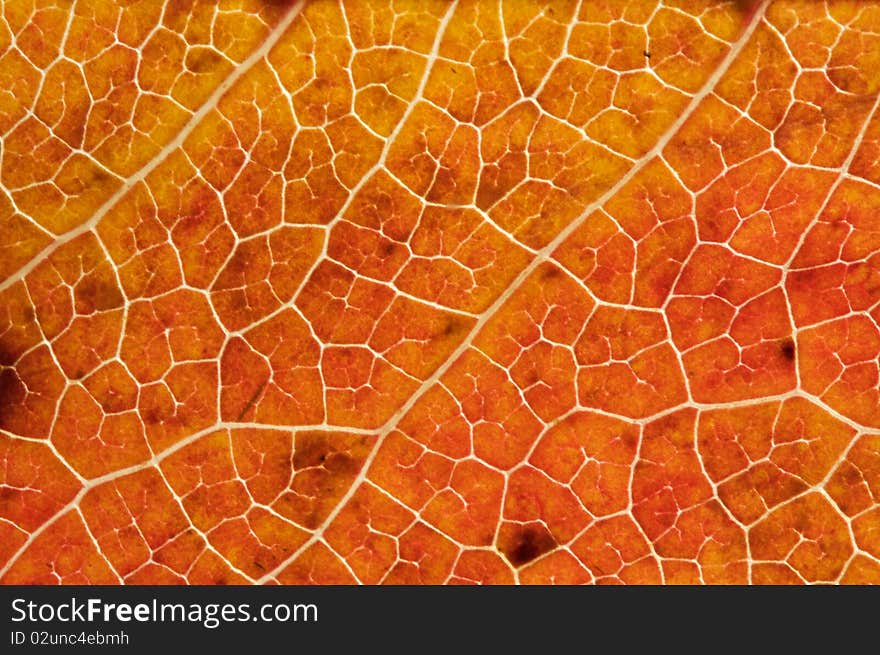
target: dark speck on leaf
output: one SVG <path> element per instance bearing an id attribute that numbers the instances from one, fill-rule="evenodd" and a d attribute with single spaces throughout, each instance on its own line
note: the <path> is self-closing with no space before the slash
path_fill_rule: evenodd
<path id="1" fill-rule="evenodd" d="M 438 336 L 447 337 L 452 337 L 464 331 L 467 327 L 467 323 L 455 317 L 448 317 L 445 323 L 439 331 L 438 329 Z"/>
<path id="2" fill-rule="evenodd" d="M 789 361 L 793 361 L 795 358 L 795 353 L 796 351 L 794 342 L 790 339 L 786 339 L 781 345 L 780 350 L 782 357 Z"/>
<path id="3" fill-rule="evenodd" d="M 384 242 L 379 248 L 379 254 L 382 259 L 386 258 L 390 256 L 394 253 L 395 249 L 395 244 L 392 242 Z"/>
<path id="4" fill-rule="evenodd" d="M 556 542 L 547 529 L 538 525 L 526 525 L 517 530 L 509 541 L 501 549 L 505 556 L 513 565 L 518 567 L 528 563 L 556 547 Z"/>
<path id="5" fill-rule="evenodd" d="M 0 422 L 9 413 L 13 410 L 16 405 L 21 401 L 24 395 L 24 388 L 18 378 L 14 368 L 0 364 Z"/>
<path id="6" fill-rule="evenodd" d="M 545 267 L 540 275 L 543 280 L 549 280 L 558 278 L 562 273 L 557 267 L 553 266 Z"/>
<path id="7" fill-rule="evenodd" d="M 18 357 L 18 353 L 14 352 L 10 349 L 5 346 L 1 341 L 0 344 L 0 366 L 4 365 L 10 367 L 15 363 Z"/>

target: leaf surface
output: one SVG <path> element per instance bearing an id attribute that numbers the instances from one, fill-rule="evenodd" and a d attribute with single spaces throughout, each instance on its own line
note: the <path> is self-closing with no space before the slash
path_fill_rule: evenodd
<path id="1" fill-rule="evenodd" d="M 121 2 L 10 1 L 3 3 L 0 46 L 0 583 L 103 583 L 868 583 L 880 581 L 880 34 L 877 2 L 458 2 Z"/>

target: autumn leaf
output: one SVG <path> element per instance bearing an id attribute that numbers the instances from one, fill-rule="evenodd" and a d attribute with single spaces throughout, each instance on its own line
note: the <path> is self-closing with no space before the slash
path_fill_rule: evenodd
<path id="1" fill-rule="evenodd" d="M 7 0 L 0 25 L 0 583 L 734 583 L 880 583 L 880 2 L 634 0 L 523 2 L 172 0 L 166 2 Z"/>

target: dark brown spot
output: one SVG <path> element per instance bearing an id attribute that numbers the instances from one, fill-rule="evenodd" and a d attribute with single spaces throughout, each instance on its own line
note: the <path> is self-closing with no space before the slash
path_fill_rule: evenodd
<path id="1" fill-rule="evenodd" d="M 449 318 L 444 327 L 442 332 L 442 336 L 449 337 L 457 334 L 463 331 L 465 327 L 463 322 L 455 318 Z"/>
<path id="2" fill-rule="evenodd" d="M 187 55 L 185 61 L 185 65 L 189 71 L 197 74 L 215 71 L 219 68 L 222 62 L 221 56 L 212 49 L 200 47 L 190 50 Z"/>
<path id="3" fill-rule="evenodd" d="M 119 183 L 118 178 L 108 170 L 100 167 L 94 167 L 86 171 L 81 173 L 71 185 L 71 192 L 82 192 L 91 189 L 99 189 L 109 187 L 116 187 Z"/>
<path id="4" fill-rule="evenodd" d="M 501 538 L 500 549 L 511 564 L 517 567 L 523 566 L 555 548 L 557 544 L 550 532 L 543 525 L 535 523 L 516 527 Z"/>
<path id="5" fill-rule="evenodd" d="M 541 278 L 543 280 L 550 280 L 558 278 L 562 274 L 560 270 L 555 266 L 548 266 L 542 269 Z"/>
<path id="6" fill-rule="evenodd" d="M 396 243 L 389 241 L 383 241 L 378 248 L 378 254 L 381 259 L 384 259 L 389 257 L 395 252 L 396 248 Z"/>
<path id="7" fill-rule="evenodd" d="M 795 345 L 792 339 L 787 339 L 782 342 L 780 349 L 780 353 L 783 358 L 789 361 L 793 361 L 795 357 L 796 350 Z"/>
<path id="8" fill-rule="evenodd" d="M 153 409 L 150 409 L 145 412 L 141 410 L 140 414 L 142 419 L 145 424 L 154 425 L 159 423 L 162 419 L 157 410 Z"/>
<path id="9" fill-rule="evenodd" d="M 621 440 L 624 445 L 627 449 L 633 450 L 637 447 L 639 440 L 639 435 L 638 431 L 634 430 L 625 430 L 621 435 Z"/>
<path id="10" fill-rule="evenodd" d="M 94 275 L 90 275 L 81 280 L 75 287 L 76 308 L 79 314 L 88 315 L 98 311 L 108 311 L 122 306 L 124 301 L 123 295 L 115 284 L 107 282 Z"/>
<path id="11" fill-rule="evenodd" d="M 736 7 L 741 13 L 745 14 L 744 18 L 746 19 L 752 15 L 759 5 L 761 3 L 757 0 L 735 0 Z"/>
<path id="12" fill-rule="evenodd" d="M 13 501 L 19 498 L 22 492 L 6 485 L 0 485 L 0 508 L 7 509 Z"/>
<path id="13" fill-rule="evenodd" d="M 353 462 L 353 458 L 346 452 L 336 450 L 326 435 L 318 433 L 306 433 L 297 435 L 293 457 L 293 465 L 295 470 L 318 467 L 323 467 L 334 473 L 341 473 L 347 471 Z"/>
<path id="14" fill-rule="evenodd" d="M 11 349 L 6 347 L 3 343 L 0 343 L 0 366 L 5 366 L 10 367 L 15 364 L 19 356 L 18 354 Z"/>
<path id="15" fill-rule="evenodd" d="M 0 365 L 0 426 L 4 426 L 4 419 L 15 411 L 25 398 L 26 391 L 14 368 L 6 366 Z"/>
<path id="16" fill-rule="evenodd" d="M 353 476 L 357 474 L 360 470 L 362 463 L 354 458 L 350 454 L 343 452 L 335 452 L 332 456 L 328 455 L 321 461 L 322 465 L 329 470 L 331 474 L 342 477 Z"/>

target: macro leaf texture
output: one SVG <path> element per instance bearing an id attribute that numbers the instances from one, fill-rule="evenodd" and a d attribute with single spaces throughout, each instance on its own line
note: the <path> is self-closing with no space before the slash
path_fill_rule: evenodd
<path id="1" fill-rule="evenodd" d="M 581 2 L 374 0 L 287 2 L 252 0 L 2 0 L 0 44 L 0 582 L 7 584 L 293 584 L 592 583 L 675 584 L 877 583 L 880 574 L 880 2 L 585 0 Z"/>

